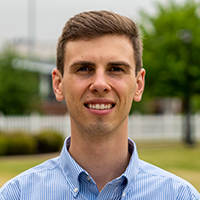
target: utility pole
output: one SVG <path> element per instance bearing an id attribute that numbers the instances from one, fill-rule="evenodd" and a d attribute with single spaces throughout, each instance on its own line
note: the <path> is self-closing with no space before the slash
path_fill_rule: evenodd
<path id="1" fill-rule="evenodd" d="M 36 0 L 28 0 L 28 56 L 29 56 L 33 55 L 35 51 L 36 35 Z"/>

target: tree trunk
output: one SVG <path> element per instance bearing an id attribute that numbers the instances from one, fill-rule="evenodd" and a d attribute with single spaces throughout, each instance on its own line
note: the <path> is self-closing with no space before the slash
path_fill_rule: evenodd
<path id="1" fill-rule="evenodd" d="M 189 93 L 188 92 L 185 98 L 184 107 L 185 111 L 184 126 L 184 140 L 187 144 L 192 145 L 194 144 L 193 135 L 191 119 L 191 97 Z"/>

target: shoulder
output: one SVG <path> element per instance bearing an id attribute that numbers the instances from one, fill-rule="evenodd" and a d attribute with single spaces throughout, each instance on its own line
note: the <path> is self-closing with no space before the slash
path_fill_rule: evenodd
<path id="1" fill-rule="evenodd" d="M 58 157 L 51 159 L 44 162 L 43 163 L 36 166 L 27 170 L 10 180 L 1 187 L 3 188 L 0 188 L 0 199 L 4 200 L 8 199 L 12 199 L 16 200 L 20 199 L 20 196 L 21 190 L 25 190 L 29 188 L 27 187 L 34 187 L 30 185 L 33 184 L 42 179 L 47 179 L 51 177 L 52 171 L 59 170 L 59 157 Z"/>
<path id="2" fill-rule="evenodd" d="M 198 192 L 190 183 L 183 179 L 169 172 L 144 161 L 140 160 L 139 161 L 139 171 L 138 176 L 144 180 L 145 180 L 146 184 L 147 184 L 153 188 L 155 187 L 159 188 L 164 188 L 175 195 L 176 195 L 177 199 L 193 199 L 195 200 L 200 199 L 200 195 Z M 183 196 L 185 197 L 178 198 L 179 195 Z"/>

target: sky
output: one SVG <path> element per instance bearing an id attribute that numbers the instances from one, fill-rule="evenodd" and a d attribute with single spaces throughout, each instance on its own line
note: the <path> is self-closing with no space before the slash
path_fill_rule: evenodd
<path id="1" fill-rule="evenodd" d="M 137 22 L 139 19 L 139 11 L 143 10 L 151 14 L 154 14 L 156 10 L 155 3 L 158 1 L 161 3 L 165 4 L 169 2 L 169 0 L 98 0 L 56 0 L 0 0 L 0 50 L 6 42 L 15 40 L 24 39 L 28 38 L 29 35 L 34 35 L 35 39 L 40 42 L 56 44 L 58 38 L 61 33 L 63 27 L 67 20 L 71 17 L 78 13 L 83 11 L 94 10 L 109 10 L 124 15 L 133 19 Z M 29 23 L 29 14 L 28 9 L 30 5 L 35 5 L 35 16 L 31 23 Z M 185 1 L 184 0 L 174 0 L 180 3 Z"/>

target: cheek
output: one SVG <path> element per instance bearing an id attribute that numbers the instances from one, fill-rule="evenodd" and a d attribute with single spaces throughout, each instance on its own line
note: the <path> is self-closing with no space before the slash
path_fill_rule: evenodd
<path id="1" fill-rule="evenodd" d="M 133 98 L 133 91 L 129 88 L 131 87 L 118 87 L 117 90 L 118 88 L 117 92 L 120 103 L 120 105 L 119 103 L 121 109 L 126 113 L 129 112 L 130 109 L 132 104 Z"/>
<path id="2" fill-rule="evenodd" d="M 129 110 L 131 108 L 135 93 L 136 89 L 135 91 L 135 85 L 131 84 L 133 85 L 129 84 L 129 86 L 126 91 L 126 94 L 124 94 L 125 98 L 126 96 L 125 103 Z"/>
<path id="3" fill-rule="evenodd" d="M 77 81 L 72 79 L 68 79 L 68 80 L 65 85 L 64 88 L 65 91 L 64 92 L 65 100 L 67 104 L 67 105 L 74 106 L 72 107 L 77 106 L 77 103 L 80 102 L 85 90 L 84 84 L 80 83 L 81 82 L 77 80 Z"/>
<path id="4" fill-rule="evenodd" d="M 124 82 L 126 83 L 118 85 L 119 87 L 117 88 L 121 93 L 122 98 L 125 97 L 127 101 L 132 101 L 134 97 L 136 89 L 136 86 L 133 81 L 127 81 L 129 82 Z"/>

